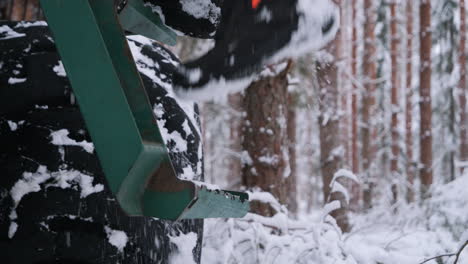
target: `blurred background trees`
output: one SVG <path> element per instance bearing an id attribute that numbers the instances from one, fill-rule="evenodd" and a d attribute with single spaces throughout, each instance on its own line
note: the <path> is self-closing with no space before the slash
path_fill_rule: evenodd
<path id="1" fill-rule="evenodd" d="M 270 191 L 278 182 L 278 175 L 285 171 L 271 164 L 261 164 L 270 168 L 257 175 L 251 172 L 259 156 L 247 145 L 259 143 L 246 134 L 246 127 L 260 138 L 276 137 L 261 147 L 265 153 L 278 149 L 277 142 L 292 145 L 296 153 L 281 161 L 295 168 L 293 175 L 297 186 L 288 187 L 292 193 L 297 189 L 297 207 L 282 194 L 276 196 L 290 211 L 291 215 L 306 213 L 323 206 L 330 194 L 330 178 L 340 168 L 348 169 L 360 177 L 360 186 L 349 182 L 344 183 L 350 196 L 349 205 L 336 191 L 334 199 L 342 201 L 342 211 L 333 213 L 343 230 L 347 230 L 346 215 L 346 209 L 357 212 L 387 203 L 389 207 L 404 203 L 421 202 L 429 196 L 432 184 L 450 181 L 460 176 L 466 164 L 467 155 L 466 122 L 466 55 L 466 25 L 464 0 L 432 1 L 393 0 L 389 1 L 351 0 L 341 2 L 342 27 L 335 41 L 323 50 L 295 60 L 292 68 L 287 74 L 289 90 L 294 92 L 294 100 L 284 100 L 273 106 L 266 96 L 284 95 L 271 86 L 266 94 L 259 96 L 251 88 L 260 84 L 254 82 L 249 89 L 238 95 L 245 102 L 256 105 L 257 113 L 263 108 L 286 107 L 285 112 L 295 112 L 286 116 L 290 128 L 295 123 L 294 134 L 281 132 L 263 133 L 268 126 L 275 125 L 277 113 L 263 116 L 266 123 L 249 122 L 253 110 L 241 104 L 222 99 L 207 104 L 217 107 L 204 107 L 203 117 L 207 120 L 205 130 L 226 132 L 205 134 L 207 162 L 214 159 L 218 162 L 209 164 L 214 174 L 209 178 L 219 185 L 230 185 L 242 178 L 242 188 Z M 226 133 L 240 122 L 244 124 L 242 132 L 236 133 L 243 147 L 232 148 L 227 142 L 233 141 L 233 133 Z M 236 177 L 220 160 L 236 160 L 243 168 Z M 256 184 L 244 184 L 248 181 L 263 182 Z"/>

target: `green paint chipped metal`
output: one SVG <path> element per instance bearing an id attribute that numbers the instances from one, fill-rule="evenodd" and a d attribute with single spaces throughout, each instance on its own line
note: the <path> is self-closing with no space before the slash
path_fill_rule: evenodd
<path id="1" fill-rule="evenodd" d="M 249 209 L 248 197 L 245 193 L 211 190 L 197 186 L 193 182 L 180 180 L 176 176 L 146 93 L 117 16 L 114 0 L 41 0 L 41 4 L 54 37 L 54 39 L 92 139 L 109 187 L 116 197 L 122 209 L 129 215 L 142 215 L 171 220 L 216 217 L 243 217 Z M 162 41 L 172 41 L 172 34 L 166 32 L 167 28 L 160 27 L 161 23 L 154 29 L 149 26 L 148 21 L 154 21 L 146 17 L 144 23 L 134 22 L 144 18 L 132 18 L 125 10 L 132 12 L 140 12 L 140 16 L 146 16 L 142 10 L 149 10 L 136 0 L 130 2 L 122 12 L 120 17 L 127 29 L 136 32 L 147 32 L 146 36 Z"/>

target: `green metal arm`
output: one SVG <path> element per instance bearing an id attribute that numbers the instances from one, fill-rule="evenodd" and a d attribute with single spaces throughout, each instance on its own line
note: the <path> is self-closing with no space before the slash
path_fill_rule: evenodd
<path id="1" fill-rule="evenodd" d="M 177 179 L 150 104 L 117 15 L 114 0 L 41 0 L 41 4 L 54 37 L 56 44 L 96 149 L 110 189 L 116 196 L 122 209 L 130 215 L 143 215 L 172 220 L 190 218 L 225 217 L 243 217 L 249 209 L 247 194 L 232 194 L 222 191 L 211 191 L 198 187 L 193 182 Z M 145 7 L 132 1 L 134 8 L 132 12 Z M 124 9 L 121 14 L 121 18 L 126 21 L 127 16 Z M 133 21 L 135 26 L 138 22 Z"/>
<path id="2" fill-rule="evenodd" d="M 164 43 L 172 46 L 176 44 L 176 38 L 177 36 L 172 30 L 165 26 L 160 17 L 150 10 L 149 8 L 145 7 L 142 0 L 128 0 L 127 6 L 123 9 L 119 15 L 119 19 L 121 24 L 124 29 L 135 34 L 142 35 L 152 39 L 157 40 Z"/>

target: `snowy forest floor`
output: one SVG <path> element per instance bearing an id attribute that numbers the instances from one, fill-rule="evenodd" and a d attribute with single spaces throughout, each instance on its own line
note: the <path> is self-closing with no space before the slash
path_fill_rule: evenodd
<path id="1" fill-rule="evenodd" d="M 386 204 L 377 205 L 366 213 L 353 214 L 349 216 L 353 227 L 350 233 L 342 234 L 332 218 L 327 213 L 327 209 L 317 210 L 309 214 L 300 215 L 297 220 L 288 218 L 284 212 L 279 213 L 270 219 L 249 213 L 244 219 L 218 219 L 205 221 L 205 231 L 202 255 L 202 263 L 245 263 L 315 263 L 326 264 L 330 263 L 389 264 L 415 264 L 424 262 L 429 264 L 454 263 L 456 254 L 468 239 L 468 172 L 451 183 L 435 186 L 432 191 L 432 197 L 423 202 L 411 204 L 402 203 L 393 207 Z M 461 252 L 457 264 L 468 264 L 468 246 Z M 429 260 L 435 256 L 453 254 Z"/>

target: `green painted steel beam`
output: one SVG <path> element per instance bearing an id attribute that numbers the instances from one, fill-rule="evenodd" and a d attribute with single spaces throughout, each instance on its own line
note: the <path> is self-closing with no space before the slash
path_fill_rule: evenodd
<path id="1" fill-rule="evenodd" d="M 132 33 L 141 35 L 161 42 L 172 46 L 176 44 L 176 40 L 177 36 L 173 31 L 166 26 L 164 24 L 159 16 L 153 12 L 152 12 L 150 8 L 144 5 L 142 0 L 129 0 L 127 6 L 123 9 L 119 15 L 119 19 L 121 24 L 124 29 Z"/>
<path id="2" fill-rule="evenodd" d="M 143 215 L 172 220 L 192 218 L 223 217 L 242 217 L 248 212 L 248 204 L 246 194 L 234 193 L 227 195 L 223 192 L 204 190 L 189 181 L 184 181 L 177 178 L 146 93 L 123 31 L 118 19 L 114 0 L 41 0 L 41 4 L 54 37 L 54 39 L 92 139 L 110 189 L 115 194 L 122 209 L 129 215 Z"/>

